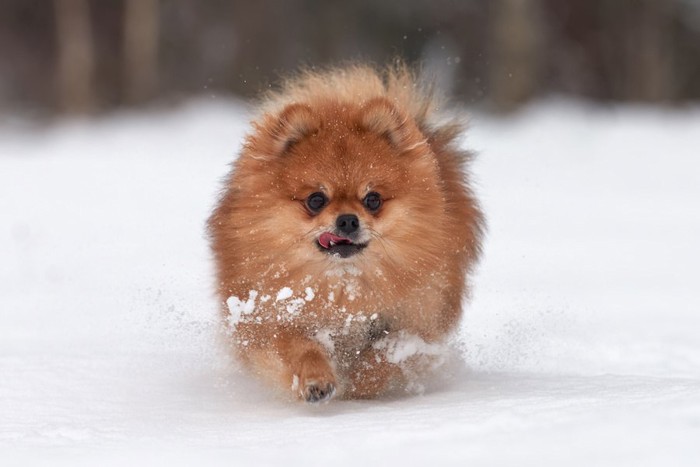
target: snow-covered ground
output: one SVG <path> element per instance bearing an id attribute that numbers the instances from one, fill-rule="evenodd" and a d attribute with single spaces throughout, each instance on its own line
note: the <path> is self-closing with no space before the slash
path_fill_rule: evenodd
<path id="1" fill-rule="evenodd" d="M 281 401 L 236 371 L 216 345 L 216 306 L 211 287 L 211 270 L 203 224 L 246 128 L 247 112 L 233 102 L 196 102 L 178 110 L 108 117 L 95 122 L 71 122 L 40 129 L 0 123 L 0 463 L 4 465 L 365 465 L 526 465 L 696 466 L 700 460 L 700 152 L 700 109 L 668 111 L 638 108 L 597 109 L 570 103 L 543 103 L 503 120 L 475 114 L 466 144 L 481 153 L 473 169 L 490 225 L 484 259 L 476 276 L 473 302 L 467 307 L 462 332 L 466 350 L 464 369 L 453 368 L 452 377 L 419 396 L 391 400 L 332 403 L 313 407 Z"/>

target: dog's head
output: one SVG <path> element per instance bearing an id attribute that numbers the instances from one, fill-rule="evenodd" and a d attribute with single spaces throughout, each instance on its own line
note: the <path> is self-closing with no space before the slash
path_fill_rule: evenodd
<path id="1" fill-rule="evenodd" d="M 439 164 L 425 137 L 413 120 L 399 111 L 387 98 L 376 98 L 360 104 L 330 102 L 314 106 L 293 103 L 274 115 L 267 115 L 257 124 L 237 167 L 237 196 L 243 206 L 237 211 L 239 229 L 258 257 L 276 258 L 288 268 L 322 268 L 328 270 L 350 264 L 362 271 L 368 268 L 379 274 L 393 268 L 398 271 L 424 267 L 427 259 L 433 259 L 441 254 L 437 246 L 446 234 L 443 219 L 446 206 Z"/>

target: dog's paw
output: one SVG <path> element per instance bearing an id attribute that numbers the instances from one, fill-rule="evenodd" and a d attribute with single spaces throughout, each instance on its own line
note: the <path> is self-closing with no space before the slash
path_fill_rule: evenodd
<path id="1" fill-rule="evenodd" d="M 335 373 L 332 365 L 329 359 L 319 351 L 311 351 L 304 354 L 300 360 L 299 365 L 294 373 L 292 389 L 296 391 L 301 399 L 309 403 L 316 403 L 329 401 L 334 396 L 337 387 Z"/>
<path id="2" fill-rule="evenodd" d="M 305 384 L 301 392 L 302 398 L 308 403 L 319 403 L 329 401 L 334 395 L 336 390 L 334 382 L 321 382 L 313 380 L 309 380 Z"/>

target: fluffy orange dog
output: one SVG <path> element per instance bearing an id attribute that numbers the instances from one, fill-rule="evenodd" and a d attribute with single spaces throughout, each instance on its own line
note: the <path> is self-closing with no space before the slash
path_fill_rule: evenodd
<path id="1" fill-rule="evenodd" d="M 364 65 L 321 72 L 307 72 L 285 83 L 280 92 L 271 94 L 225 184 L 225 190 L 208 223 L 218 272 L 218 289 L 230 327 L 233 344 L 241 360 L 258 376 L 308 402 L 328 400 L 335 394 L 347 398 L 371 398 L 393 389 L 410 386 L 412 379 L 433 368 L 439 357 L 439 347 L 459 323 L 468 275 L 479 255 L 482 215 L 466 181 L 465 167 L 468 157 L 455 142 L 463 129 L 457 121 L 436 119 L 437 102 L 403 65 L 380 72 Z"/>

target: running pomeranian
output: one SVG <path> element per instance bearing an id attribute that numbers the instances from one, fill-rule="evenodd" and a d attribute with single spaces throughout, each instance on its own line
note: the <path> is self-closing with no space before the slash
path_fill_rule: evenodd
<path id="1" fill-rule="evenodd" d="M 440 347 L 457 327 L 468 288 L 467 279 L 479 256 L 483 222 L 480 210 L 468 184 L 465 166 L 470 158 L 457 144 L 463 130 L 459 121 L 436 115 L 439 101 L 403 64 L 380 71 L 368 66 L 357 65 L 344 68 L 304 72 L 282 84 L 281 90 L 270 94 L 253 124 L 241 152 L 225 182 L 223 193 L 208 223 L 217 272 L 217 283 L 233 346 L 244 365 L 269 384 L 312 404 L 334 398 L 369 398 L 411 386 L 412 380 L 435 370 Z"/>

